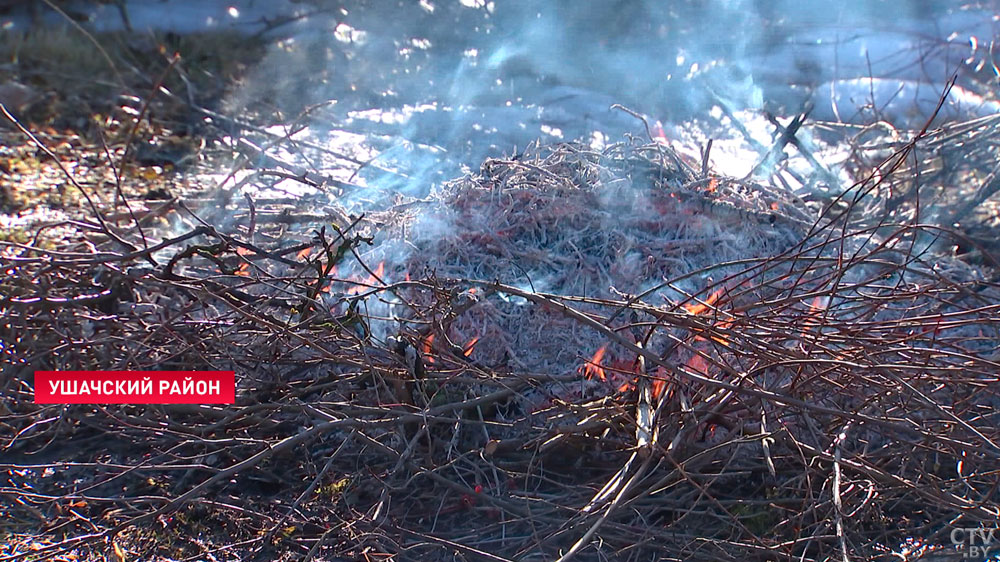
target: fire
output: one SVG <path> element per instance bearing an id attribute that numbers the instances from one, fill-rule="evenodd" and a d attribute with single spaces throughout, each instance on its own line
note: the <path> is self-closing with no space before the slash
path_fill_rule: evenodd
<path id="1" fill-rule="evenodd" d="M 302 260 L 309 256 L 311 252 L 312 248 L 313 247 L 305 247 L 296 254 L 296 258 L 299 260 Z"/>
<path id="2" fill-rule="evenodd" d="M 236 275 L 249 276 L 249 270 L 250 264 L 244 261 L 240 266 L 235 272 Z M 247 248 L 242 247 L 238 247 L 236 251 L 237 255 L 244 256 L 251 255 L 255 252 Z"/>
<path id="3" fill-rule="evenodd" d="M 819 326 L 819 317 L 823 311 L 825 311 L 829 304 L 829 297 L 821 295 L 814 298 L 810 304 L 806 317 L 803 321 L 803 334 L 815 327 Z"/>
<path id="4" fill-rule="evenodd" d="M 693 315 L 701 315 L 709 311 L 720 299 L 723 294 L 724 288 L 720 287 L 711 294 L 705 301 L 681 305 L 684 310 Z M 695 341 L 705 341 L 709 337 L 714 341 L 723 345 L 728 345 L 728 339 L 722 335 L 714 335 L 702 337 L 705 333 L 701 330 L 695 330 Z M 727 319 L 718 319 L 717 328 L 720 330 L 727 330 L 732 326 L 734 321 L 732 315 L 722 313 L 727 316 Z"/>
<path id="5" fill-rule="evenodd" d="M 721 331 L 729 330 L 732 326 L 735 320 L 730 319 L 726 320 L 719 320 L 715 327 Z M 716 334 L 711 336 L 712 340 L 722 345 L 728 345 L 728 339 L 724 336 L 720 334 Z"/>
<path id="6" fill-rule="evenodd" d="M 655 400 L 659 399 L 664 393 L 667 388 L 668 381 L 663 367 L 658 367 L 654 375 L 650 376 L 651 386 L 651 397 Z M 638 376 L 624 382 L 618 386 L 618 393 L 624 393 L 635 389 L 638 383 Z"/>
<path id="7" fill-rule="evenodd" d="M 661 123 L 658 120 L 652 127 L 652 136 L 654 141 L 661 144 L 665 145 L 669 145 L 665 130 L 663 128 Z"/>
<path id="8" fill-rule="evenodd" d="M 652 386 L 651 390 L 653 399 L 657 399 L 663 395 L 666 390 L 668 381 L 667 382 L 666 373 L 663 367 L 658 367 L 655 372 L 655 378 L 652 379 Z"/>
<path id="9" fill-rule="evenodd" d="M 652 389 L 651 387 L 652 395 L 653 399 L 657 399 L 661 396 L 664 391 L 666 387 L 666 381 L 662 379 L 655 379 L 652 383 Z"/>
<path id="10" fill-rule="evenodd" d="M 719 288 L 709 296 L 707 300 L 703 303 L 686 304 L 682 305 L 685 310 L 690 313 L 695 315 L 699 315 L 709 310 L 711 306 L 715 304 L 722 295 L 723 289 Z"/>
<path id="11" fill-rule="evenodd" d="M 602 381 L 606 381 L 606 374 L 601 365 L 602 360 L 607 349 L 607 345 L 604 345 L 596 351 L 590 361 L 579 369 L 578 372 L 588 379 L 597 378 Z"/>
<path id="12" fill-rule="evenodd" d="M 701 375 L 708 375 L 709 365 L 703 356 L 699 354 L 695 354 L 687 361 L 686 366 L 695 372 Z"/>
<path id="13" fill-rule="evenodd" d="M 423 349 L 424 359 L 426 363 L 431 364 L 435 363 L 435 358 L 431 355 L 432 351 L 432 347 L 435 336 L 434 334 L 429 334 L 424 338 L 423 345 Z"/>
<path id="14" fill-rule="evenodd" d="M 477 336 L 472 339 L 464 346 L 463 351 L 463 355 L 467 358 L 471 356 L 475 349 L 475 347 L 480 338 Z"/>
<path id="15" fill-rule="evenodd" d="M 347 294 L 352 295 L 360 294 L 368 288 L 378 284 L 384 273 L 385 262 L 381 261 L 373 273 L 362 283 L 357 283 L 355 286 L 348 289 Z"/>

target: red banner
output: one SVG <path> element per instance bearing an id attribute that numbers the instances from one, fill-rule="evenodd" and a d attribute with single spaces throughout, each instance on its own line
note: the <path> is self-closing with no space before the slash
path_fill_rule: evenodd
<path id="1" fill-rule="evenodd" d="M 35 371 L 35 402 L 41 404 L 233 404 L 235 400 L 235 377 L 233 371 Z"/>

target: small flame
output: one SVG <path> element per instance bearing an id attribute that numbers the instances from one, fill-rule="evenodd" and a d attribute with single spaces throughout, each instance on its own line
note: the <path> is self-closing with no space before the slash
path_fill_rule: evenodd
<path id="1" fill-rule="evenodd" d="M 651 127 L 652 131 L 652 139 L 659 144 L 668 145 L 669 143 L 666 133 L 661 123 L 658 121 Z"/>
<path id="2" fill-rule="evenodd" d="M 667 387 L 667 379 L 663 367 L 659 367 L 655 372 L 655 378 L 652 379 L 651 391 L 653 399 L 659 399 L 663 394 Z"/>
<path id="3" fill-rule="evenodd" d="M 352 295 L 360 294 L 369 288 L 378 284 L 384 273 L 385 262 L 381 261 L 374 272 L 363 283 L 359 283 L 348 289 L 347 294 Z"/>
<path id="4" fill-rule="evenodd" d="M 601 366 L 601 362 L 608 346 L 604 345 L 596 351 L 590 361 L 579 369 L 577 371 L 587 379 L 597 378 L 602 381 L 606 381 L 606 374 L 604 370 Z"/>
<path id="5" fill-rule="evenodd" d="M 309 256 L 312 250 L 312 247 L 305 247 L 296 254 L 296 257 L 298 260 L 302 260 Z"/>
<path id="6" fill-rule="evenodd" d="M 721 296 L 724 289 L 720 288 L 710 295 L 708 299 L 703 303 L 686 304 L 682 306 L 686 311 L 694 315 L 699 315 L 709 310 L 711 306 L 717 302 Z"/>
<path id="7" fill-rule="evenodd" d="M 249 276 L 249 272 L 250 264 L 247 262 L 243 262 L 240 266 L 235 272 L 236 275 L 245 276 Z M 241 247 L 236 248 L 236 253 L 241 256 L 245 256 L 254 254 L 253 250 L 247 248 Z"/>
<path id="8" fill-rule="evenodd" d="M 435 362 L 435 358 L 431 355 L 432 351 L 432 347 L 435 336 L 434 334 L 429 334 L 424 338 L 423 347 L 424 360 L 429 364 L 433 364 Z"/>
<path id="9" fill-rule="evenodd" d="M 810 304 L 806 317 L 803 321 L 803 328 L 802 333 L 809 331 L 814 328 L 820 325 L 819 318 L 822 312 L 826 310 L 829 304 L 829 296 L 822 295 L 814 298 Z"/>
<path id="10" fill-rule="evenodd" d="M 474 351 L 476 345 L 480 338 L 476 336 L 465 345 L 463 349 L 463 355 L 468 358 Z"/>
<path id="11" fill-rule="evenodd" d="M 729 330 L 734 324 L 734 319 L 728 319 L 726 320 L 719 320 L 715 326 L 717 330 L 724 331 Z M 722 345 L 728 345 L 728 338 L 721 334 L 714 334 L 710 336 L 712 340 Z M 704 338 L 696 338 L 702 340 Z"/>
<path id="12" fill-rule="evenodd" d="M 657 379 L 653 381 L 651 390 L 653 399 L 659 399 L 666 387 L 666 380 Z"/>
<path id="13" fill-rule="evenodd" d="M 696 373 L 703 375 L 708 375 L 709 365 L 703 356 L 699 354 L 695 354 L 687 361 L 686 366 Z"/>
<path id="14" fill-rule="evenodd" d="M 717 178 L 711 178 L 706 189 L 706 193 L 715 193 L 717 190 L 718 182 Z"/>

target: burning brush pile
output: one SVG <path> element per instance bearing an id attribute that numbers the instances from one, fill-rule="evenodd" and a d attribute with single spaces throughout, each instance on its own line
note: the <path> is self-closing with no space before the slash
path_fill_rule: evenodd
<path id="1" fill-rule="evenodd" d="M 915 558 L 948 542 L 951 529 L 994 524 L 1000 512 L 999 287 L 988 271 L 946 255 L 942 229 L 921 225 L 916 201 L 887 210 L 871 202 L 909 160 L 911 143 L 839 197 L 808 203 L 781 189 L 718 176 L 664 146 L 628 140 L 599 151 L 575 143 L 532 148 L 514 157 L 486 161 L 478 173 L 452 181 L 424 199 L 403 200 L 359 217 L 331 205 L 295 209 L 296 202 L 259 200 L 217 205 L 176 204 L 173 238 L 154 242 L 147 231 L 119 228 L 103 241 L 53 251 L 16 243 L 4 246 L 3 352 L 17 375 L 4 381 L 4 461 L 18 467 L 3 486 L 17 518 L 45 512 L 60 525 L 37 553 L 98 552 L 110 541 L 141 557 L 273 558 L 284 552 L 306 559 L 540 560 L 595 559 L 784 559 Z M 32 404 L 28 383 L 32 369 L 234 369 L 239 392 L 236 407 L 40 407 Z M 68 439 L 101 441 L 100 459 L 86 447 L 65 445 Z"/>

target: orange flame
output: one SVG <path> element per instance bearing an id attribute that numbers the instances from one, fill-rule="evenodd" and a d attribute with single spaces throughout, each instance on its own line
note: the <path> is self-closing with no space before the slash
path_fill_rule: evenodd
<path id="1" fill-rule="evenodd" d="M 814 312 L 818 312 L 826 309 L 828 305 L 828 297 L 820 295 L 814 298 L 810 306 L 810 310 Z"/>
<path id="2" fill-rule="evenodd" d="M 596 351 L 590 361 L 579 369 L 577 371 L 587 379 L 597 378 L 602 381 L 606 381 L 606 374 L 604 370 L 601 366 L 601 362 L 608 346 L 604 345 Z"/>
<path id="3" fill-rule="evenodd" d="M 695 372 L 702 375 L 708 375 L 709 365 L 703 356 L 699 354 L 695 354 L 687 361 L 686 366 Z"/>
<path id="4" fill-rule="evenodd" d="M 659 399 L 666 387 L 666 381 L 661 379 L 655 379 L 652 384 L 652 396 L 654 400 Z"/>
<path id="5" fill-rule="evenodd" d="M 829 296 L 821 295 L 814 298 L 810 304 L 806 317 L 803 321 L 803 335 L 808 331 L 815 327 L 819 326 L 819 317 L 823 311 L 825 311 L 829 304 Z"/>
<path id="6" fill-rule="evenodd" d="M 234 273 L 241 276 L 249 276 L 249 270 L 250 264 L 244 261 Z M 236 250 L 237 255 L 244 256 L 250 255 L 254 254 L 253 250 L 246 248 L 242 247 L 238 247 Z"/>
<path id="7" fill-rule="evenodd" d="M 476 345 L 480 338 L 477 336 L 472 339 L 464 346 L 463 351 L 463 355 L 468 358 L 474 351 Z"/>
<path id="8" fill-rule="evenodd" d="M 296 254 L 296 258 L 300 260 L 301 260 L 309 256 L 312 250 L 312 247 L 305 247 Z"/>
<path id="9" fill-rule="evenodd" d="M 651 382 L 651 396 L 654 400 L 658 400 L 664 393 L 668 387 L 669 382 L 663 367 L 658 367 L 654 374 L 648 378 Z M 638 383 L 638 377 L 634 377 L 629 380 L 622 382 L 617 389 L 619 393 L 624 393 L 635 389 Z"/>
<path id="10" fill-rule="evenodd" d="M 434 334 L 429 334 L 424 338 L 423 347 L 424 360 L 429 364 L 433 364 L 435 362 L 435 358 L 431 356 L 432 350 L 432 346 L 435 336 Z"/>
<path id="11" fill-rule="evenodd" d="M 655 372 L 655 378 L 652 379 L 652 384 L 651 391 L 653 399 L 658 399 L 666 391 L 668 380 L 667 382 L 666 374 L 663 367 L 658 367 Z"/>
<path id="12" fill-rule="evenodd" d="M 658 121 L 651 127 L 652 131 L 652 137 L 654 142 L 665 145 L 669 145 L 665 130 L 663 128 L 661 123 Z"/>
<path id="13" fill-rule="evenodd" d="M 725 320 L 721 320 L 716 324 L 716 328 L 720 330 L 729 330 L 734 323 L 734 319 L 729 319 Z M 724 336 L 720 334 L 710 336 L 712 340 L 722 345 L 728 345 L 728 339 Z"/>
<path id="14" fill-rule="evenodd" d="M 380 279 L 383 275 L 385 262 L 381 260 L 376 269 L 363 283 L 359 283 L 348 289 L 347 294 L 351 295 L 360 294 L 369 288 L 378 284 Z"/>
<path id="15" fill-rule="evenodd" d="M 658 367 L 654 375 L 650 376 L 651 386 L 651 398 L 657 401 L 667 388 L 668 382 L 666 375 L 662 367 Z M 619 385 L 618 392 L 623 393 L 635 389 L 638 382 L 638 378 L 633 378 Z"/>
<path id="16" fill-rule="evenodd" d="M 683 308 L 688 312 L 695 315 L 699 315 L 707 311 L 711 306 L 715 304 L 722 295 L 723 289 L 719 288 L 709 296 L 707 300 L 703 303 L 684 304 Z"/>

